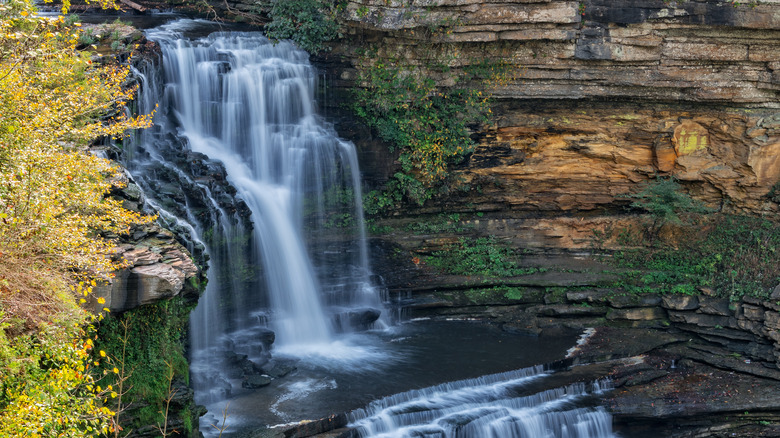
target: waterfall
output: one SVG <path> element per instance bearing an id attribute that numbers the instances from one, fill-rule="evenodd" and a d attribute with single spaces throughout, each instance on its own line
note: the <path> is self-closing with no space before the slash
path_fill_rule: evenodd
<path id="1" fill-rule="evenodd" d="M 183 38 L 181 31 L 200 24 L 196 20 L 182 20 L 147 31 L 147 37 L 160 45 L 162 60 L 148 63 L 136 73 L 140 82 L 137 112 L 148 113 L 156 109 L 153 128 L 134 133 L 124 144 L 125 165 L 163 219 L 191 234 L 192 241 L 202 243 L 209 258 L 209 284 L 191 318 L 191 346 L 196 390 L 222 386 L 215 395 L 201 400 L 224 398 L 231 393 L 225 376 L 203 376 L 199 369 L 213 373 L 226 356 L 246 355 L 257 364 L 267 361 L 269 345 L 290 355 L 338 354 L 339 348 L 330 348 L 339 331 L 351 331 L 357 320 L 364 328 L 373 326 L 383 304 L 371 281 L 363 219 L 359 169 L 354 145 L 339 138 L 331 126 L 316 114 L 318 73 L 308 60 L 308 54 L 283 41 L 275 46 L 259 33 L 219 32 L 196 39 Z"/>
<path id="2" fill-rule="evenodd" d="M 611 417 L 603 408 L 580 405 L 590 394 L 602 392 L 609 383 L 602 382 L 589 385 L 581 383 L 534 393 L 527 388 L 533 383 L 537 384 L 548 376 L 541 366 L 444 384 L 394 395 L 370 403 L 366 408 L 353 411 L 350 415 L 351 425 L 361 437 L 407 437 L 430 436 L 445 438 L 543 438 L 613 438 Z"/>
<path id="3" fill-rule="evenodd" d="M 377 374 L 382 367 L 403 362 L 403 350 L 390 355 L 378 335 L 369 342 L 343 341 L 340 332 L 372 325 L 383 305 L 371 282 L 361 202 L 360 177 L 354 145 L 339 138 L 331 126 L 316 114 L 318 76 L 306 53 L 283 41 L 275 46 L 258 33 L 221 32 L 190 40 L 180 34 L 198 21 L 182 20 L 146 32 L 149 39 L 160 44 L 161 59 L 139 68 L 140 94 L 137 102 L 139 114 L 156 110 L 153 127 L 135 133 L 123 144 L 126 167 L 164 221 L 191 237 L 190 251 L 208 254 L 208 285 L 190 319 L 191 376 L 196 398 L 216 416 L 231 400 L 231 428 L 253 427 L 258 410 L 267 407 L 286 420 L 291 405 L 316 404 L 313 394 L 334 390 L 353 391 L 350 381 L 372 375 L 391 380 L 397 376 Z M 599 386 L 579 384 L 534 393 L 531 388 L 550 374 L 538 367 L 449 383 L 383 398 L 351 413 L 351 424 L 361 436 L 513 437 L 612 438 L 609 413 L 588 402 Z M 268 360 L 272 342 L 276 356 L 306 357 L 299 364 L 300 381 L 280 381 L 277 387 L 258 390 L 251 383 L 283 375 L 284 359 Z M 205 433 L 217 418 L 200 420 Z M 277 397 L 272 403 L 258 403 L 264 395 Z M 350 361 L 327 361 L 348 356 Z"/>

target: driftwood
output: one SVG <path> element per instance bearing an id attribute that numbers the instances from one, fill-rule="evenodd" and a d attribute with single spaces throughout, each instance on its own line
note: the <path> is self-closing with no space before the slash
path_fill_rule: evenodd
<path id="1" fill-rule="evenodd" d="M 142 12 L 146 12 L 147 8 L 141 5 L 130 0 L 119 0 L 119 2 L 137 11 Z"/>

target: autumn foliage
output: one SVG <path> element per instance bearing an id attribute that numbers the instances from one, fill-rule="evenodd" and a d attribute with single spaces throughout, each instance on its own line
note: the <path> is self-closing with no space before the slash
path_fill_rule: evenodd
<path id="1" fill-rule="evenodd" d="M 81 437 L 108 434 L 112 412 L 104 404 L 112 394 L 97 386 L 91 371 L 98 364 L 90 360 L 93 340 L 88 323 L 95 317 L 79 307 L 97 281 L 105 280 L 116 266 L 109 256 L 115 244 L 108 237 L 126 232 L 131 225 L 149 220 L 122 208 L 120 203 L 106 196 L 117 182 L 118 169 L 106 160 L 89 153 L 88 147 L 97 137 L 120 136 L 128 129 L 147 126 L 149 117 L 132 118 L 119 111 L 135 92 L 126 86 L 128 69 L 118 65 L 96 65 L 90 54 L 75 50 L 80 26 L 63 18 L 37 17 L 31 1 L 0 2 L 0 437 Z"/>

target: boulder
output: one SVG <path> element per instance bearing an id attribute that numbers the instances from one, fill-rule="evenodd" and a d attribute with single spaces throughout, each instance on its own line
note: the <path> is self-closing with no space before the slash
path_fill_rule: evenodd
<path id="1" fill-rule="evenodd" d="M 251 375 L 244 378 L 242 382 L 242 387 L 249 389 L 255 389 L 267 386 L 272 382 L 272 378 L 268 376 L 264 375 Z"/>
<path id="2" fill-rule="evenodd" d="M 352 309 L 345 312 L 339 313 L 333 316 L 334 324 L 343 331 L 358 330 L 366 330 L 370 329 L 372 324 L 378 319 L 381 314 L 381 310 L 370 308 L 363 308 L 359 309 Z"/>
<path id="3" fill-rule="evenodd" d="M 276 378 L 280 378 L 285 376 L 297 369 L 296 363 L 294 360 L 284 359 L 275 358 L 266 363 L 262 368 L 262 373 L 270 376 Z"/>
<path id="4" fill-rule="evenodd" d="M 370 308 L 354 310 L 348 313 L 349 317 L 349 321 L 350 325 L 354 328 L 362 329 L 366 329 L 378 319 L 381 315 L 381 311 L 376 309 Z"/>

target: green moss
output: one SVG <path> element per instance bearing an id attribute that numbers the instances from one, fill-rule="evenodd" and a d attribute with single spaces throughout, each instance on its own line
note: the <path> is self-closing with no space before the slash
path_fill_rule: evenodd
<path id="1" fill-rule="evenodd" d="M 179 411 L 179 416 L 182 420 L 184 430 L 187 432 L 186 435 L 190 435 L 190 434 L 193 429 L 193 415 L 191 403 L 188 403 L 184 408 Z"/>
<path id="2" fill-rule="evenodd" d="M 566 294 L 569 288 L 563 287 L 550 287 L 546 289 L 544 297 L 545 302 L 552 304 L 557 304 L 566 302 Z"/>
<path id="3" fill-rule="evenodd" d="M 504 297 L 510 300 L 519 300 L 524 298 L 524 292 L 523 288 L 515 287 L 506 287 L 504 290 Z"/>
<path id="4" fill-rule="evenodd" d="M 489 296 L 488 292 L 484 289 L 470 289 L 465 291 L 464 290 L 464 294 L 469 301 L 474 304 L 484 304 L 484 302 L 488 300 Z"/>
<path id="5" fill-rule="evenodd" d="M 104 387 L 110 384 L 117 390 L 122 372 L 116 374 L 112 369 L 124 370 L 126 380 L 123 384 L 124 388 L 129 388 L 122 398 L 122 404 L 126 406 L 133 402 L 129 409 L 120 415 L 120 422 L 125 430 L 133 430 L 144 426 L 161 424 L 164 420 L 164 403 L 169 394 L 169 382 L 167 377 L 172 368 L 175 378 L 188 384 L 189 378 L 188 363 L 184 355 L 183 346 L 183 337 L 186 332 L 189 313 L 193 307 L 179 297 L 140 307 L 116 316 L 110 316 L 103 320 L 98 328 L 96 352 L 105 351 L 107 358 L 102 361 L 101 365 L 104 369 L 105 376 L 100 382 Z M 100 356 L 96 353 L 96 360 L 100 360 Z M 125 334 L 125 323 L 128 330 Z"/>

